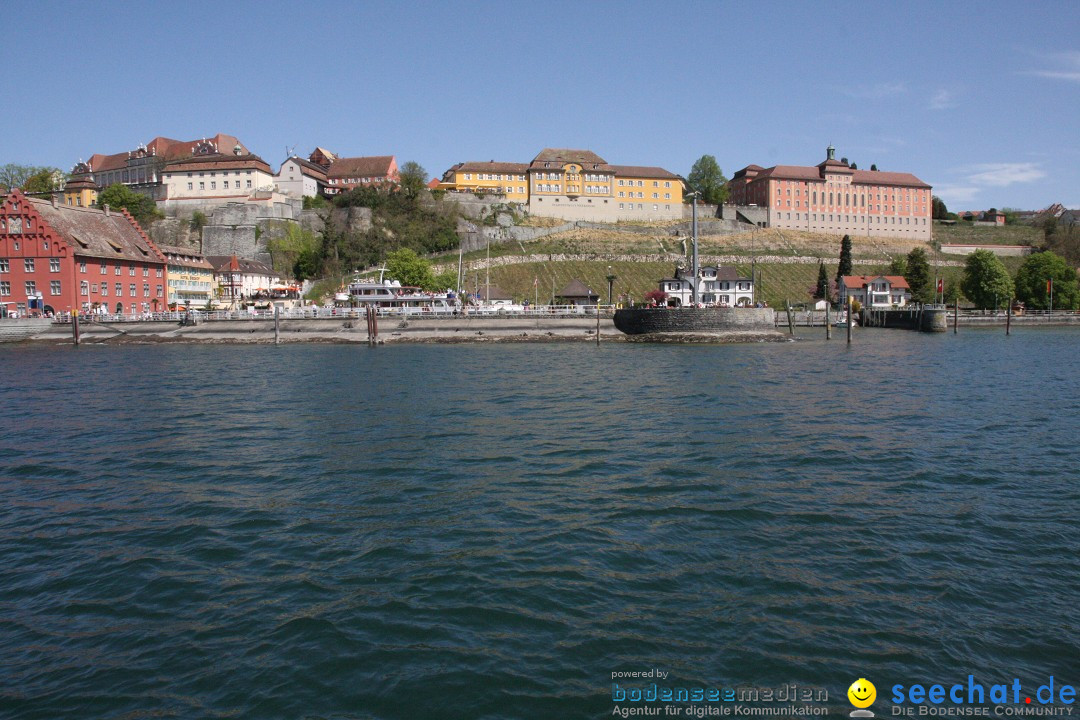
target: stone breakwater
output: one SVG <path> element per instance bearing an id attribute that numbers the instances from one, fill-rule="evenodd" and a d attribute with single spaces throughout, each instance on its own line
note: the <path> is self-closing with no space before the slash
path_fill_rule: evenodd
<path id="1" fill-rule="evenodd" d="M 377 343 L 474 343 L 596 341 L 597 317 L 459 317 L 418 318 L 380 317 L 378 325 Z M 227 343 L 275 343 L 274 319 L 259 319 L 205 321 L 193 326 L 182 326 L 173 321 L 121 322 L 88 322 L 80 324 L 81 342 L 86 344 Z M 369 339 L 364 318 L 281 319 L 277 337 L 281 343 L 368 343 Z M 20 341 L 58 344 L 72 344 L 71 325 L 56 324 L 43 327 L 31 335 L 20 337 Z M 599 327 L 601 342 L 620 341 L 626 337 L 614 328 L 611 318 L 601 316 Z"/>

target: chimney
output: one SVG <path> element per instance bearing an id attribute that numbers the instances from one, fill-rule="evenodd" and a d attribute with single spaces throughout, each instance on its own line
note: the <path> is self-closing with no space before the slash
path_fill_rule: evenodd
<path id="1" fill-rule="evenodd" d="M 103 207 L 104 212 L 107 217 L 110 216 L 110 207 L 108 204 L 104 204 Z"/>

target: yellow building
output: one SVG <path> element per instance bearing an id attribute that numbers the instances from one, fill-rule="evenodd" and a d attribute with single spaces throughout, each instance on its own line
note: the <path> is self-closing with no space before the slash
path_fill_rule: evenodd
<path id="1" fill-rule="evenodd" d="M 70 178 L 63 188 L 63 203 L 68 206 L 91 207 L 96 203 L 98 195 L 97 187 L 92 179 L 91 170 L 85 163 L 80 163 L 73 168 Z"/>
<path id="2" fill-rule="evenodd" d="M 593 220 L 600 221 L 682 219 L 684 182 L 680 176 L 658 167 L 612 165 L 591 151 L 548 148 L 539 153 L 530 164 L 483 162 L 459 163 L 445 172 L 438 188 L 461 192 L 481 192 L 506 195 L 507 201 L 526 205 L 532 214 L 574 220 Z"/>
<path id="3" fill-rule="evenodd" d="M 167 304 L 169 308 L 202 309 L 212 302 L 214 295 L 214 274 L 213 267 L 199 251 L 189 248 L 159 245 L 159 249 L 165 256 L 167 263 L 167 283 L 168 293 Z"/>
<path id="4" fill-rule="evenodd" d="M 527 179 L 528 164 L 489 161 L 491 162 L 466 162 L 455 165 L 444 173 L 438 188 L 453 191 L 505 195 L 507 202 L 528 203 L 529 191 Z"/>

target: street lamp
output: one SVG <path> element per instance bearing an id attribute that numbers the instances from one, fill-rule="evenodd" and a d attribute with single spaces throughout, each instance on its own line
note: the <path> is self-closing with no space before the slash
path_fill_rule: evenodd
<path id="1" fill-rule="evenodd" d="M 608 284 L 608 305 L 612 305 L 613 288 L 613 284 L 616 278 L 616 274 L 613 274 L 612 268 L 609 264 L 608 268 L 608 273 L 606 277 Z"/>

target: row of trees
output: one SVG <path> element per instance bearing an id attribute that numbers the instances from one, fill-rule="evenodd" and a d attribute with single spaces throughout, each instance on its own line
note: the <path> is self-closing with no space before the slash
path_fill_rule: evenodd
<path id="1" fill-rule="evenodd" d="M 1038 252 L 1027 257 L 1013 278 L 998 256 L 988 250 L 979 250 L 968 256 L 961 278 L 952 277 L 943 283 L 944 300 L 951 303 L 963 297 L 981 308 L 1000 307 L 1015 297 L 1031 309 L 1050 309 L 1050 285 L 1053 289 L 1053 307 L 1057 309 L 1077 309 L 1080 305 L 1080 291 L 1076 269 L 1066 258 L 1051 251 Z M 927 303 L 935 301 L 937 290 L 928 255 L 923 248 L 915 248 L 904 257 L 893 258 L 886 274 L 904 277 L 909 286 L 913 301 Z M 840 277 L 852 274 L 852 245 L 850 236 L 845 235 L 842 240 L 836 280 L 830 284 L 823 262 L 819 264 L 818 280 L 812 292 L 813 298 L 835 300 Z"/>
<path id="2" fill-rule="evenodd" d="M 15 188 L 19 188 L 25 193 L 45 193 L 62 189 L 67 179 L 66 174 L 54 167 L 23 165 L 8 163 L 0 167 L 0 192 L 5 193 Z"/>
<path id="3" fill-rule="evenodd" d="M 1058 254 L 1048 251 L 1035 253 L 1027 257 L 1018 270 L 1015 277 L 1011 277 L 1001 260 L 989 250 L 978 250 L 967 257 L 960 286 L 963 296 L 980 308 L 989 308 L 1007 304 L 1012 297 L 1023 302 L 1028 308 L 1041 310 L 1050 309 L 1051 295 L 1054 309 L 1080 309 L 1080 292 L 1076 269 Z"/>

